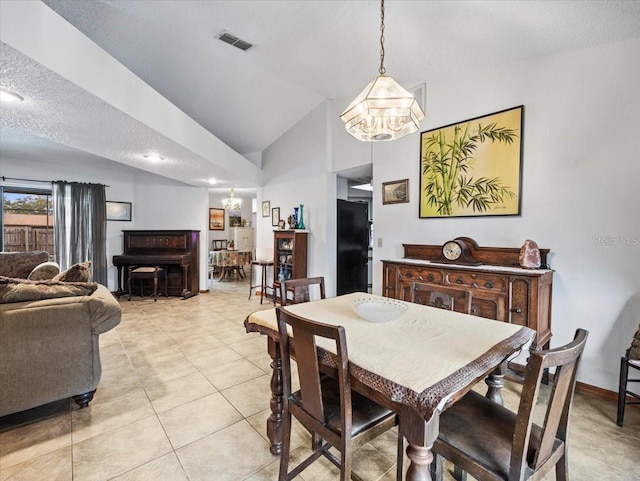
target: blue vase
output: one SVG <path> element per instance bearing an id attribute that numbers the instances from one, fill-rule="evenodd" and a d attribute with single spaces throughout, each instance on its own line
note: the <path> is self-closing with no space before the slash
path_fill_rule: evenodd
<path id="1" fill-rule="evenodd" d="M 294 223 L 296 229 L 298 225 L 298 213 L 299 209 L 298 207 L 294 207 L 294 213 L 293 218 L 294 216 Z"/>
<path id="2" fill-rule="evenodd" d="M 303 209 L 304 205 L 302 204 L 300 204 L 300 215 L 296 228 L 299 229 L 305 229 L 304 221 L 303 216 Z"/>

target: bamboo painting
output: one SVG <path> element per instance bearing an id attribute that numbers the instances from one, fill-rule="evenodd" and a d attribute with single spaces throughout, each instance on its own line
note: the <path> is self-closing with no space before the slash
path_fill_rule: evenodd
<path id="1" fill-rule="evenodd" d="M 514 108 L 421 133 L 420 218 L 501 215 L 520 215 L 522 122 L 523 106 Z"/>

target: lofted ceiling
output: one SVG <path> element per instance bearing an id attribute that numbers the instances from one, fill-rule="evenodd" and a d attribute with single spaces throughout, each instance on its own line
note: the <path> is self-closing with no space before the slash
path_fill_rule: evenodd
<path id="1" fill-rule="evenodd" d="M 43 0 L 47 5 L 176 107 L 235 152 L 258 163 L 260 153 L 325 99 L 337 99 L 346 105 L 376 75 L 379 64 L 379 2 L 367 0 L 201 0 Z M 467 71 L 618 41 L 640 37 L 640 1 L 413 1 L 387 0 L 385 7 L 385 66 L 389 74 L 406 87 L 418 86 L 437 76 L 455 76 L 462 67 Z M 22 87 L 47 105 L 40 111 L 2 107 L 0 147 L 3 156 L 38 158 L 69 152 L 69 157 L 88 162 L 100 158 L 162 175 L 192 185 L 201 185 L 207 177 L 225 179 L 225 186 L 243 187 L 243 181 L 187 146 L 98 98 L 30 58 L 2 42 L 0 53 L 2 86 Z M 136 154 L 145 149 L 155 149 L 180 161 L 150 167 Z M 246 53 L 215 38 L 223 30 L 254 45 Z M 107 139 L 96 132 L 113 132 Z M 361 169 L 352 176 L 363 177 Z"/>

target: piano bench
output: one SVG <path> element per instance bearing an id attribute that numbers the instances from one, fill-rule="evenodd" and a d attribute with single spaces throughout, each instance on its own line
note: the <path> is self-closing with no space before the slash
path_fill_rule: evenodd
<path id="1" fill-rule="evenodd" d="M 131 301 L 132 286 L 132 282 L 136 279 L 140 280 L 140 293 L 144 298 L 144 280 L 150 279 L 153 280 L 153 288 L 154 302 L 156 302 L 158 297 L 158 283 L 159 279 L 164 281 L 164 296 L 168 297 L 167 284 L 167 271 L 166 267 L 154 266 L 156 267 L 144 267 L 130 266 L 128 274 L 128 300 Z"/>

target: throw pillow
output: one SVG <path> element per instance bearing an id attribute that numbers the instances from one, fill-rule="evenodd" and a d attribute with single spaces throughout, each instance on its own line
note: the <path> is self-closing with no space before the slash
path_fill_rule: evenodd
<path id="1" fill-rule="evenodd" d="M 22 279 L 9 278 L 0 276 L 0 303 L 10 303 L 67 297 L 91 295 L 97 288 L 97 283 L 78 283 L 58 282 L 52 280 L 38 281 L 33 281 Z"/>
<path id="2" fill-rule="evenodd" d="M 628 357 L 631 359 L 640 360 L 640 324 L 635 334 L 630 348 Z"/>
<path id="3" fill-rule="evenodd" d="M 54 262 L 43 262 L 34 268 L 28 276 L 27 279 L 36 281 L 37 280 L 47 280 L 52 279 L 60 272 L 59 265 Z"/>
<path id="4" fill-rule="evenodd" d="M 60 273 L 53 278 L 54 281 L 67 282 L 88 282 L 91 275 L 90 271 L 91 261 L 81 263 L 77 263 L 71 266 L 66 270 Z"/>

